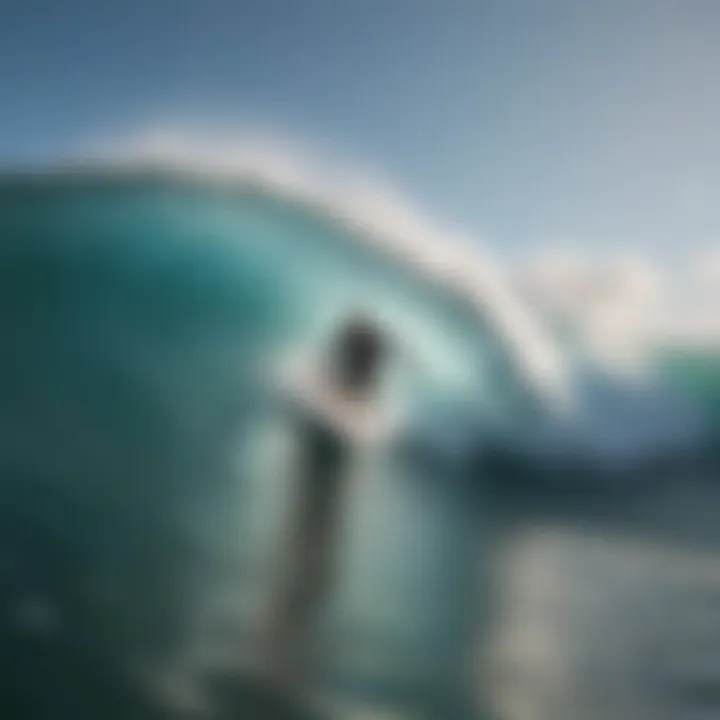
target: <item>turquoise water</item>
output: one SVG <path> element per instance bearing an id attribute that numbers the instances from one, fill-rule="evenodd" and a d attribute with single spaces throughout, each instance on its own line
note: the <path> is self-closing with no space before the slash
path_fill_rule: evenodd
<path id="1" fill-rule="evenodd" d="M 530 417 L 525 402 L 491 333 L 454 298 L 354 240 L 351 230 L 317 211 L 255 191 L 182 181 L 107 180 L 96 182 L 38 179 L 7 181 L 0 188 L 0 324 L 4 340 L 0 366 L 0 549 L 9 563 L 27 563 L 15 584 L 3 585 L 0 612 L 10 617 L 29 596 L 45 598 L 69 634 L 99 653 L 138 668 L 182 661 L 193 669 L 241 667 L 257 610 L 269 588 L 289 483 L 278 449 L 269 370 L 291 346 L 316 341 L 331 321 L 358 306 L 375 311 L 419 363 L 397 361 L 388 391 L 408 399 L 411 421 L 401 441 L 358 471 L 349 506 L 338 591 L 319 622 L 325 682 L 350 694 L 410 698 L 417 702 L 453 695 L 482 629 L 489 596 L 484 581 L 495 515 L 487 505 L 484 489 L 498 481 L 464 462 L 469 447 L 450 448 L 434 440 L 505 431 Z M 671 383 L 694 384 L 699 398 L 706 398 L 715 384 L 681 361 L 668 369 Z"/>
<path id="2" fill-rule="evenodd" d="M 267 369 L 294 343 L 315 341 L 331 321 L 357 306 L 376 312 L 420 361 L 420 370 L 398 367 L 390 385 L 409 399 L 417 426 L 407 437 L 432 433 L 433 423 L 463 425 L 469 417 L 496 427 L 521 410 L 491 341 L 453 299 L 351 241 L 343 227 L 299 207 L 252 192 L 228 192 L 199 185 L 156 183 L 57 184 L 38 182 L 0 188 L 2 330 L 7 350 L 0 362 L 5 506 L 51 526 L 88 595 L 56 602 L 87 605 L 92 612 L 78 613 L 78 633 L 92 633 L 93 643 L 133 657 L 190 656 L 189 663 L 230 665 L 241 656 L 254 605 L 269 586 L 287 484 L 271 444 L 264 450 L 261 441 L 274 426 Z M 431 466 L 397 447 L 359 471 L 350 508 L 339 592 L 322 619 L 326 666 L 333 668 L 333 681 L 388 692 L 445 692 L 471 644 L 478 556 L 476 508 L 466 502 L 469 472 L 436 452 Z"/>
<path id="3" fill-rule="evenodd" d="M 659 363 L 663 376 L 669 384 L 676 385 L 683 388 L 700 404 L 706 408 L 712 423 L 715 438 L 720 438 L 720 363 L 717 352 L 686 349 L 676 347 L 668 349 L 662 354 Z"/>

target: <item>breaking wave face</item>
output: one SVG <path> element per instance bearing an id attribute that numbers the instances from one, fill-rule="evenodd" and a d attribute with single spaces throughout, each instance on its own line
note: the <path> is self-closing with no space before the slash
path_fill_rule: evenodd
<path id="1" fill-rule="evenodd" d="M 523 331 L 534 348 L 532 329 L 504 297 L 498 280 L 480 298 L 453 290 L 467 281 L 451 263 L 393 243 L 393 237 L 346 208 L 338 210 L 252 175 L 230 181 L 196 172 L 145 172 L 115 167 L 4 179 L 0 186 L 0 323 L 7 351 L 0 360 L 0 557 L 12 580 L 0 589 L 1 663 L 13 669 L 31 634 L 69 653 L 90 652 L 93 673 L 104 656 L 158 685 L 159 668 L 190 653 L 194 663 L 221 652 L 197 625 L 207 621 L 207 605 L 218 602 L 240 567 L 243 578 L 267 575 L 266 541 L 255 525 L 270 527 L 282 488 L 276 488 L 275 446 L 261 449 L 268 373 L 288 347 L 316 342 L 335 320 L 359 306 L 395 332 L 399 367 L 390 385 L 412 399 L 416 419 L 461 431 L 478 422 L 499 427 L 526 405 L 528 394 L 558 391 L 541 351 L 533 367 L 520 352 L 514 369 L 505 352 Z M 449 550 L 469 529 L 444 504 L 398 499 L 406 476 L 432 474 L 428 468 L 397 468 L 388 471 L 399 479 L 357 504 L 362 540 L 350 562 L 365 568 L 339 610 L 334 632 L 378 640 L 374 644 L 346 643 L 358 654 L 335 664 L 349 675 L 360 664 L 378 665 L 392 644 L 404 654 L 385 675 L 402 670 L 415 683 L 429 676 L 443 683 L 449 669 L 435 666 L 441 656 L 453 664 L 460 651 L 436 653 L 440 635 L 458 637 L 459 612 L 442 611 L 447 583 L 462 579 L 451 557 L 466 557 L 472 546 Z M 43 674 L 40 650 L 27 666 L 12 672 L 16 705 L 31 701 L 21 694 Z M 430 549 L 419 531 L 438 523 L 448 527 L 448 539 Z M 385 576 L 403 567 L 394 589 L 386 588 Z M 388 594 L 382 616 L 374 600 L 378 591 Z M 384 514 L 362 515 L 368 503 L 385 508 Z M 409 595 L 427 602 L 408 613 Z M 429 561 L 444 581 L 425 576 Z M 386 544 L 381 560 L 367 561 L 377 555 L 377 541 Z M 235 609 L 252 602 L 247 598 L 231 603 Z M 442 478 L 461 478 L 457 467 Z M 395 633 L 412 644 L 404 650 Z"/>
<path id="2" fill-rule="evenodd" d="M 0 658 L 20 693 L 10 702 L 23 703 L 22 690 L 44 675 L 40 650 L 22 668 L 14 663 L 30 632 L 62 646 L 72 634 L 94 658 L 108 657 L 155 680 L 154 668 L 189 651 L 185 645 L 214 588 L 241 564 L 246 575 L 262 575 L 263 542 L 240 516 L 250 502 L 255 523 L 265 523 L 256 491 L 274 484 L 258 439 L 270 369 L 289 346 L 315 343 L 336 320 L 357 307 L 370 312 L 392 331 L 400 348 L 392 387 L 411 399 L 413 433 L 446 446 L 434 464 L 389 466 L 394 479 L 364 501 L 383 512 L 358 511 L 359 551 L 346 562 L 358 569 L 358 579 L 339 609 L 335 631 L 355 637 L 365 658 L 338 659 L 337 667 L 379 666 L 399 646 L 395 667 L 381 671 L 387 675 L 418 660 L 413 682 L 443 684 L 463 653 L 452 644 L 467 636 L 472 609 L 458 610 L 468 584 L 462 573 L 470 563 L 473 520 L 447 496 L 423 500 L 401 483 L 430 477 L 450 489 L 468 480 L 468 468 L 451 458 L 452 443 L 514 426 L 539 405 L 564 407 L 573 400 L 566 359 L 546 340 L 539 324 L 517 303 L 498 267 L 454 233 L 439 233 L 405 205 L 368 186 L 308 176 L 302 166 L 246 151 L 246 161 L 227 160 L 227 152 L 188 154 L 185 141 L 165 141 L 122 153 L 119 160 L 65 173 L 5 178 L 0 184 L 0 322 L 5 348 L 0 359 Z M 670 368 L 678 384 L 700 376 L 682 357 Z M 430 548 L 421 530 L 444 527 L 443 542 Z M 709 362 L 698 396 L 718 382 Z M 164 171 L 137 169 L 143 159 Z"/>

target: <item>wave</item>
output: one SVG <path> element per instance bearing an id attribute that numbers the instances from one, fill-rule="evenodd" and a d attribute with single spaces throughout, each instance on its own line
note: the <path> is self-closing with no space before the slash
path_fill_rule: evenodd
<path id="1" fill-rule="evenodd" d="M 74 161 L 57 166 L 54 177 L 59 183 L 84 171 L 103 178 L 138 178 L 161 175 L 211 188 L 230 188 L 239 194 L 258 193 L 279 204 L 276 209 L 295 207 L 320 223 L 331 223 L 341 231 L 328 234 L 337 245 L 352 244 L 412 274 L 418 282 L 460 300 L 477 332 L 490 332 L 514 367 L 516 380 L 527 385 L 547 409 L 568 408 L 589 402 L 583 378 L 589 368 L 602 375 L 624 375 L 615 383 L 627 384 L 627 370 L 636 370 L 634 383 L 648 384 L 649 369 L 666 369 L 665 356 L 673 357 L 672 372 L 664 375 L 680 385 L 689 385 L 678 371 L 677 354 L 689 356 L 688 369 L 696 356 L 711 358 L 717 351 L 720 334 L 709 297 L 715 292 L 719 274 L 710 251 L 704 261 L 678 268 L 673 284 L 659 265 L 639 256 L 603 257 L 548 248 L 517 266 L 502 266 L 482 244 L 467 234 L 433 222 L 397 189 L 353 164 L 321 161 L 317 152 L 298 151 L 298 144 L 254 132 L 231 135 L 162 127 L 122 140 L 96 143 L 76 155 Z M 693 286 L 704 291 L 693 298 L 692 309 L 672 302 L 679 286 Z"/>
<path id="2" fill-rule="evenodd" d="M 423 341 L 422 352 L 442 351 L 454 374 L 464 357 L 483 358 L 488 324 L 545 399 L 575 392 L 595 412 L 612 407 L 604 416 L 577 413 L 554 433 L 531 436 L 539 451 L 519 473 L 540 485 L 539 464 L 548 451 L 569 457 L 566 430 L 585 431 L 571 451 L 607 458 L 614 445 L 624 458 L 629 441 L 654 449 L 670 440 L 686 416 L 675 415 L 676 405 L 590 377 L 586 394 L 561 349 L 544 333 L 543 324 L 514 294 L 512 272 L 503 271 L 464 235 L 439 229 L 408 203 L 376 183 L 324 176 L 257 141 L 199 143 L 185 136 L 164 134 L 99 152 L 44 179 L 38 174 L 29 183 L 10 176 L 0 185 L 2 236 L 38 241 L 2 247 L 0 294 L 5 352 L 0 360 L 0 379 L 3 481 L 0 485 L 1 539 L 34 581 L 57 577 L 54 586 L 41 585 L 70 629 L 114 658 L 144 668 L 168 657 L 179 663 L 188 620 L 224 580 L 235 581 L 238 563 L 238 525 L 246 532 L 241 510 L 251 504 L 254 523 L 264 524 L 263 510 L 246 491 L 254 471 L 242 451 L 255 446 L 251 383 L 238 362 L 246 340 L 310 306 L 335 305 L 352 279 L 351 301 L 367 296 L 400 318 L 399 326 Z M 442 492 L 427 493 L 421 481 L 376 483 L 366 527 L 369 578 L 357 576 L 362 591 L 348 623 L 354 631 L 387 626 L 375 610 L 388 598 L 399 610 L 382 642 L 401 631 L 413 599 L 420 616 L 447 591 L 455 560 L 465 557 L 475 573 L 474 537 L 458 519 L 450 487 L 463 469 L 428 464 L 419 470 L 438 479 Z M 432 413 L 431 441 L 477 443 L 475 419 L 453 396 L 448 414 Z M 24 587 L 15 596 L 0 595 L 0 618 L 37 626 L 37 606 L 22 606 Z M 460 388 L 473 400 L 498 386 L 503 363 L 490 369 L 488 384 Z M 47 673 L 42 667 L 13 677 L 32 694 Z M 626 412 L 633 395 L 642 395 L 644 414 Z M 600 505 L 585 496 L 581 476 L 575 505 Z M 273 485 L 260 457 L 258 487 Z M 417 658 L 448 655 L 420 644 Z M 427 574 L 430 544 L 439 575 Z M 482 482 L 503 484 L 507 477 L 481 475 Z M 441 620 L 458 614 L 439 603 Z M 427 591 L 413 589 L 418 578 L 428 578 Z M 683 478 L 672 489 L 689 495 Z M 623 484 L 620 494 L 626 509 L 629 489 Z M 447 530 L 423 543 L 442 523 Z M 88 607 L 100 622 L 85 622 Z M 322 265 L 334 249 L 340 258 Z M 657 488 L 655 475 L 644 505 Z"/>
<path id="3" fill-rule="evenodd" d="M 592 445 L 603 444 L 597 426 L 612 427 L 617 421 L 604 415 L 609 403 L 597 400 L 585 375 L 609 376 L 610 394 L 619 386 L 622 396 L 638 396 L 638 382 L 646 398 L 649 384 L 664 383 L 648 371 L 665 369 L 664 356 L 712 357 L 716 349 L 714 319 L 669 307 L 668 280 L 657 265 L 642 257 L 597 258 L 589 254 L 564 254 L 550 248 L 519 265 L 503 267 L 479 241 L 431 220 L 398 190 L 352 164 L 318 161 L 318 153 L 298 151 L 296 144 L 253 132 L 232 136 L 163 127 L 122 140 L 95 144 L 58 169 L 54 176 L 60 184 L 84 171 L 92 173 L 95 179 L 163 177 L 165 181 L 191 183 L 215 193 L 219 189 L 247 196 L 260 194 L 274 204 L 271 213 L 305 212 L 322 235 L 322 225 L 332 225 L 326 236 L 328 245 L 359 247 L 383 266 L 392 265 L 410 274 L 418 283 L 459 301 L 466 314 L 463 333 L 481 336 L 489 331 L 514 370 L 514 381 L 529 388 L 545 409 L 577 410 L 570 417 L 588 417 Z M 678 362 L 672 363 L 673 372 L 663 374 L 679 387 L 692 386 L 692 361 L 686 375 L 677 372 Z M 713 292 L 712 262 L 686 268 L 686 273 L 702 271 L 705 292 Z M 442 353 L 444 340 L 425 338 L 423 352 L 429 355 Z M 670 402 L 673 415 L 686 418 L 685 401 Z M 412 336 L 410 318 L 406 314 L 400 319 Z M 453 347 L 447 347 L 448 367 L 452 368 Z M 694 301 L 706 309 L 712 306 L 703 295 L 704 302 Z M 362 303 L 362 288 L 354 295 Z M 342 272 L 353 275 L 350 265 Z M 659 388 L 655 396 L 668 395 Z M 387 307 L 396 301 L 384 298 Z"/>
<path id="4" fill-rule="evenodd" d="M 568 392 L 564 359 L 547 334 L 547 323 L 568 322 L 584 337 L 593 355 L 617 366 L 641 360 L 658 344 L 688 346 L 714 352 L 720 347 L 720 326 L 713 310 L 720 298 L 720 247 L 692 247 L 677 261 L 662 262 L 645 253 L 628 251 L 618 255 L 547 246 L 510 266 L 503 267 L 481 239 L 433 221 L 396 187 L 354 163 L 320 160 L 323 154 L 272 135 L 248 131 L 227 134 L 161 126 L 122 140 L 94 143 L 83 155 L 104 166 L 166 168 L 215 182 L 225 180 L 261 186 L 271 194 L 305 203 L 316 211 L 358 230 L 356 238 L 411 265 L 430 282 L 440 283 L 470 300 L 483 322 L 491 322 L 520 355 L 528 357 L 527 372 L 544 387 Z"/>
<path id="5" fill-rule="evenodd" d="M 357 241 L 410 268 L 426 282 L 458 297 L 469 306 L 480 324 L 491 329 L 509 352 L 522 378 L 551 406 L 566 405 L 571 399 L 564 360 L 528 306 L 523 304 L 512 289 L 509 275 L 482 245 L 469 234 L 444 228 L 432 221 L 396 189 L 369 173 L 334 162 L 322 163 L 309 154 L 299 153 L 281 141 L 251 133 L 239 139 L 223 137 L 213 139 L 176 130 L 161 129 L 144 133 L 125 141 L 98 144 L 88 157 L 101 167 L 131 171 L 138 168 L 162 168 L 212 183 L 225 182 L 259 188 L 279 198 L 301 203 L 319 215 L 340 223 L 353 232 L 339 237 Z"/>
<path id="6" fill-rule="evenodd" d="M 712 309 L 720 298 L 720 248 L 691 246 L 680 258 L 665 262 L 632 250 L 616 255 L 592 251 L 586 246 L 550 246 L 534 249 L 514 265 L 503 267 L 481 239 L 433 221 L 398 188 L 354 162 L 327 160 L 315 147 L 309 150 L 301 142 L 250 129 L 218 132 L 212 129 L 191 129 L 162 124 L 127 137 L 89 143 L 76 153 L 70 164 L 90 162 L 102 168 L 128 171 L 140 168 L 163 168 L 213 182 L 226 181 L 261 187 L 271 195 L 305 203 L 316 212 L 331 217 L 359 231 L 355 239 L 397 256 L 416 267 L 429 281 L 441 283 L 469 297 L 480 313 L 487 305 L 485 322 L 496 322 L 503 333 L 509 329 L 530 359 L 532 375 L 545 375 L 544 384 L 561 384 L 563 359 L 544 331 L 549 318 L 571 324 L 586 338 L 595 355 L 620 364 L 645 355 L 657 343 L 687 345 L 715 351 L 720 345 L 720 326 Z M 528 302 L 518 303 L 518 296 L 525 296 Z"/>

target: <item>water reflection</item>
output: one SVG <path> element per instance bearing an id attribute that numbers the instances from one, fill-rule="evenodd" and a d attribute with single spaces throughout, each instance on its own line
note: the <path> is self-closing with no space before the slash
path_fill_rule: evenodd
<path id="1" fill-rule="evenodd" d="M 720 555 L 711 552 L 611 533 L 551 526 L 524 531 L 507 550 L 505 566 L 503 615 L 494 630 L 495 639 L 491 653 L 498 689 L 494 701 L 502 716 L 522 719 L 545 718 L 682 718 L 691 720 L 716 716 L 720 705 L 717 689 L 720 674 Z"/>

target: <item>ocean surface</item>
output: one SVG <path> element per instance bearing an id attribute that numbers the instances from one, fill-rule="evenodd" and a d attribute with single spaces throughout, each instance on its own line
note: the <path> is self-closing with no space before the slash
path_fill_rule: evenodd
<path id="1" fill-rule="evenodd" d="M 402 346 L 386 391 L 404 403 L 410 419 L 403 435 L 388 450 L 357 467 L 349 501 L 338 589 L 319 621 L 317 677 L 323 688 L 353 706 L 392 709 L 396 717 L 469 717 L 492 712 L 509 719 L 708 718 L 720 715 L 720 483 L 706 457 L 685 458 L 670 476 L 646 470 L 641 483 L 558 478 L 525 463 L 520 472 L 482 459 L 483 442 L 500 438 L 511 448 L 514 431 L 535 423 L 540 413 L 491 324 L 454 294 L 363 239 L 363 228 L 249 182 L 239 186 L 177 175 L 111 174 L 8 177 L 0 183 L 0 326 L 3 336 L 0 371 L 0 689 L 10 717 L 123 717 L 121 710 L 101 711 L 103 691 L 81 711 L 58 680 L 47 681 L 48 667 L 63 667 L 89 698 L 104 662 L 109 676 L 129 677 L 170 704 L 190 703 L 207 675 L 242 672 L 273 576 L 292 474 L 283 454 L 282 420 L 273 399 L 274 368 L 289 349 L 317 344 L 332 323 L 357 307 L 375 313 Z M 708 410 L 715 433 L 720 426 L 720 364 L 715 357 L 675 348 L 661 356 L 662 381 Z M 46 705 L 31 697 L 43 682 L 48 688 Z"/>

